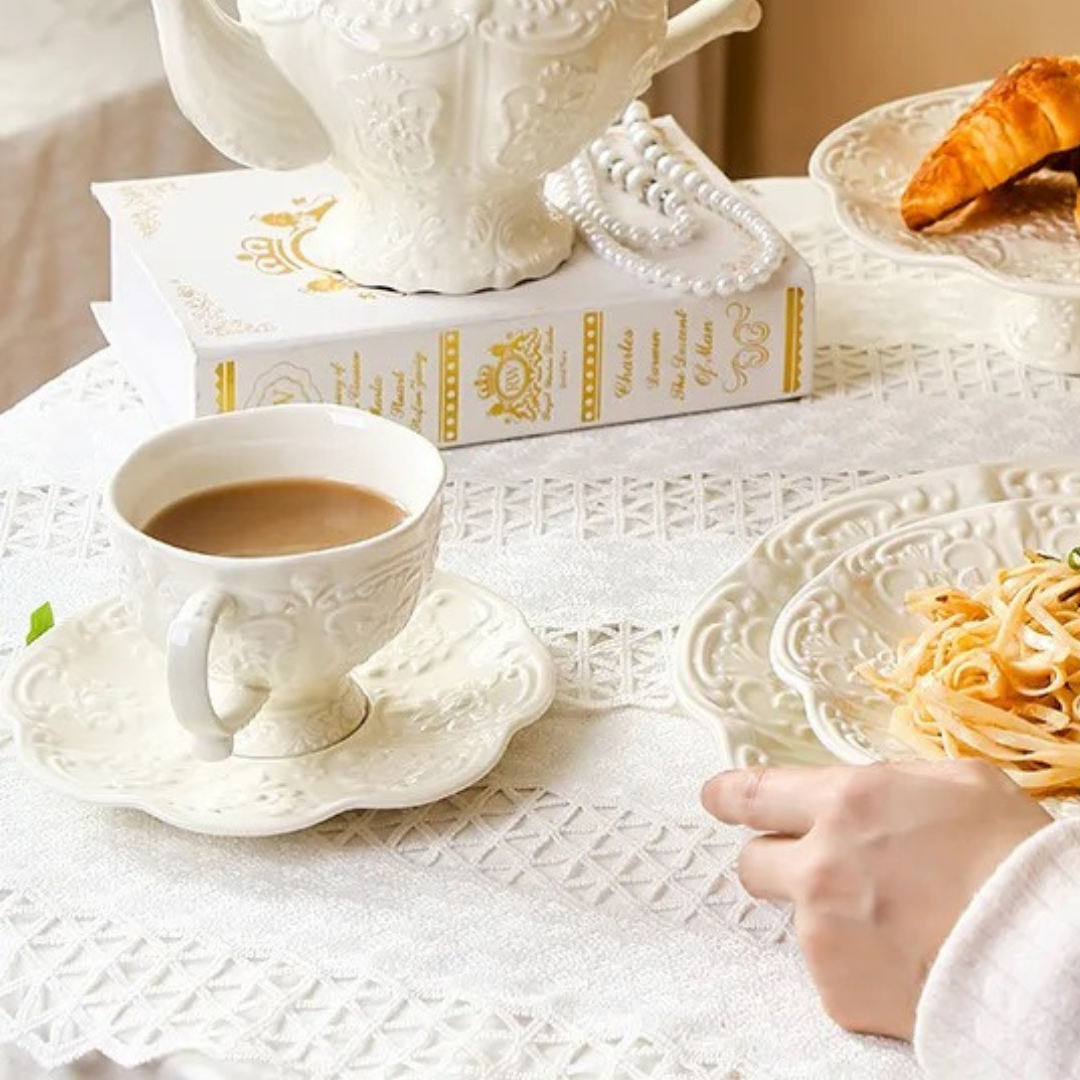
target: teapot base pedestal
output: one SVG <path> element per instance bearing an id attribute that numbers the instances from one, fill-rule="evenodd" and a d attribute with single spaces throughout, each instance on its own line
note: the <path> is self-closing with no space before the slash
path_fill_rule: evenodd
<path id="1" fill-rule="evenodd" d="M 460 294 L 489 289 L 508 289 L 523 281 L 548 276 L 570 256 L 574 240 L 573 223 L 544 199 L 540 185 L 479 201 L 451 192 L 438 200 L 390 191 L 384 201 L 358 195 L 339 200 L 324 216 L 309 243 L 309 253 L 322 268 L 341 273 L 358 285 L 407 293 L 428 292 Z"/>

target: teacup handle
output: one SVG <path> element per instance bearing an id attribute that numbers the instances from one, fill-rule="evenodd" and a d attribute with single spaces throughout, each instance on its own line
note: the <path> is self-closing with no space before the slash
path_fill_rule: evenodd
<path id="1" fill-rule="evenodd" d="M 200 590 L 187 599 L 170 625 L 167 636 L 166 662 L 168 690 L 173 711 L 180 724 L 194 735 L 194 754 L 204 761 L 222 761 L 233 753 L 234 735 L 254 718 L 269 696 L 269 691 L 251 688 L 237 688 L 237 703 L 223 716 L 217 712 L 209 693 L 209 651 L 218 620 L 233 603 L 228 594 L 214 590 Z"/>
<path id="2" fill-rule="evenodd" d="M 668 24 L 667 35 L 656 71 L 665 69 L 714 39 L 724 34 L 755 29 L 760 21 L 762 13 L 758 0 L 699 0 L 671 19 Z"/>

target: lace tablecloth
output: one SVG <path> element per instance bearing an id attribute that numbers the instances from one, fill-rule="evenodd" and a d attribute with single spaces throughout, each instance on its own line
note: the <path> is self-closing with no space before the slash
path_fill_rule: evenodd
<path id="1" fill-rule="evenodd" d="M 21 773 L 6 733 L 0 740 L 0 1038 L 55 1064 L 96 1049 L 133 1065 L 184 1047 L 214 1056 L 276 1063 L 287 1078 L 616 1078 L 915 1077 L 916 1068 L 906 1046 L 842 1034 L 821 1014 L 781 909 L 750 902 L 733 876 L 741 834 L 710 822 L 696 803 L 702 780 L 723 765 L 713 733 L 678 712 L 670 689 L 669 652 L 677 622 L 707 584 L 768 527 L 809 503 L 905 471 L 992 459 L 1068 455 L 1080 447 L 1075 404 L 1080 384 L 1016 367 L 993 342 L 995 293 L 956 276 L 906 270 L 858 250 L 829 223 L 826 209 L 807 181 L 765 181 L 750 187 L 814 265 L 820 283 L 818 367 L 810 400 L 451 452 L 443 564 L 511 596 L 550 646 L 561 674 L 559 700 L 547 718 L 515 737 L 503 762 L 483 783 L 440 804 L 410 811 L 349 814 L 300 835 L 273 841 L 220 841 L 184 835 L 136 813 L 98 810 L 50 793 Z M 0 420 L 0 665 L 18 649 L 28 612 L 48 598 L 60 617 L 111 591 L 111 568 L 97 507 L 99 484 L 151 425 L 113 356 L 102 352 L 63 376 Z"/>

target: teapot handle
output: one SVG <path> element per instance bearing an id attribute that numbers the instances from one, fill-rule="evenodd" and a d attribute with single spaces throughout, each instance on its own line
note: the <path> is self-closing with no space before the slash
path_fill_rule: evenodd
<path id="1" fill-rule="evenodd" d="M 755 29 L 760 21 L 762 13 L 758 0 L 698 0 L 670 20 L 657 71 L 665 69 L 714 39 L 724 34 Z"/>

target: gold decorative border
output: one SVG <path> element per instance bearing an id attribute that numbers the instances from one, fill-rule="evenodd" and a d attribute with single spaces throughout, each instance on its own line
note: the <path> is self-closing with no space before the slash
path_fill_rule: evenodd
<path id="1" fill-rule="evenodd" d="M 594 423 L 599 420 L 601 409 L 600 381 L 602 366 L 603 340 L 603 313 L 595 311 L 585 312 L 583 319 L 582 383 L 581 416 L 582 423 Z"/>
<path id="2" fill-rule="evenodd" d="M 275 325 L 267 322 L 251 323 L 231 315 L 205 292 L 180 279 L 173 279 L 172 283 L 175 293 L 205 334 L 212 337 L 222 337 L 256 335 L 271 333 L 279 328 Z"/>
<path id="3" fill-rule="evenodd" d="M 789 287 L 786 292 L 785 353 L 783 392 L 789 394 L 797 393 L 801 389 L 802 379 L 803 344 L 803 328 L 805 293 L 802 287 Z"/>
<path id="4" fill-rule="evenodd" d="M 447 444 L 457 442 L 459 435 L 460 400 L 460 330 L 450 330 L 441 332 L 439 342 L 439 399 L 440 409 L 439 438 L 441 443 Z"/>
<path id="5" fill-rule="evenodd" d="M 183 186 L 178 180 L 169 179 L 155 181 L 138 181 L 122 185 L 117 189 L 123 208 L 132 224 L 144 240 L 153 237 L 160 230 L 162 223 L 161 211 L 170 194 L 183 190 Z"/>
<path id="6" fill-rule="evenodd" d="M 228 360 L 218 363 L 215 368 L 215 388 L 217 407 L 219 413 L 236 411 L 235 361 Z"/>

